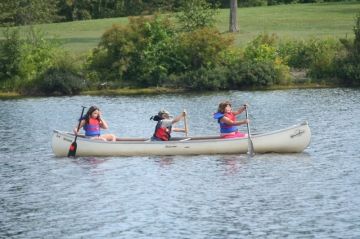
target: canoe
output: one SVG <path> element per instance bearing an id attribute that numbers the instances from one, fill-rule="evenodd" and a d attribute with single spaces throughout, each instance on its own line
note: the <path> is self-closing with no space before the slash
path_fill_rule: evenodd
<path id="1" fill-rule="evenodd" d="M 212 154 L 237 154 L 246 153 L 248 149 L 248 137 L 242 138 L 222 139 L 218 136 L 179 137 L 174 138 L 170 141 L 150 141 L 149 138 L 118 138 L 116 142 L 107 142 L 89 139 L 82 136 L 78 136 L 77 141 L 77 156 L 136 156 L 159 155 L 189 155 Z M 311 136 L 311 132 L 307 121 L 299 124 L 286 128 L 266 133 L 251 135 L 255 153 L 298 153 L 303 151 L 310 144 Z M 67 156 L 69 148 L 74 139 L 74 134 L 72 133 L 54 130 L 52 138 L 52 148 L 55 155 L 61 157 Z"/>

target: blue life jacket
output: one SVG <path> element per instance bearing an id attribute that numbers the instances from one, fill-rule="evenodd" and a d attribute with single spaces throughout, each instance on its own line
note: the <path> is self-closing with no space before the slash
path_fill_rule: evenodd
<path id="1" fill-rule="evenodd" d="M 230 133 L 239 131 L 237 126 L 229 125 L 220 121 L 224 116 L 225 116 L 230 119 L 230 120 L 235 121 L 236 119 L 235 115 L 231 112 L 232 113 L 224 113 L 218 112 L 213 115 L 214 119 L 218 119 L 217 120 L 220 126 L 220 133 Z"/>
<path id="2" fill-rule="evenodd" d="M 89 123 L 84 125 L 83 129 L 84 129 L 86 137 L 87 136 L 100 136 L 100 121 L 97 119 L 90 118 L 89 121 Z"/>

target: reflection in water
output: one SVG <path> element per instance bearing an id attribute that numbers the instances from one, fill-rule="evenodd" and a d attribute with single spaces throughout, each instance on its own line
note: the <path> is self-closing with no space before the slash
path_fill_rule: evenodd
<path id="1" fill-rule="evenodd" d="M 73 161 L 77 162 L 82 165 L 88 165 L 94 168 L 95 168 L 99 165 L 109 160 L 109 158 L 105 158 L 89 157 L 82 157 L 76 160 Z"/>
<path id="2" fill-rule="evenodd" d="M 173 164 L 174 162 L 174 157 L 170 156 L 160 156 L 156 158 L 155 157 L 155 162 L 157 162 L 161 167 L 165 167 Z"/>
<path id="3" fill-rule="evenodd" d="M 109 158 L 105 158 L 87 157 L 79 157 L 81 158 L 73 159 L 72 162 L 79 166 L 83 169 L 89 170 L 91 171 L 91 175 L 98 175 L 106 173 L 109 169 L 103 168 L 100 166 L 109 160 Z"/>
<path id="4" fill-rule="evenodd" d="M 220 165 L 225 167 L 225 173 L 229 175 L 238 173 L 240 168 L 243 164 L 246 164 L 246 160 L 248 160 L 248 156 L 247 158 L 246 155 L 226 155 L 217 160 L 220 162 Z"/>

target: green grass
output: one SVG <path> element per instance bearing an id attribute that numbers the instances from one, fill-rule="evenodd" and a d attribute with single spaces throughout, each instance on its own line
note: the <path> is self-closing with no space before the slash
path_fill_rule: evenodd
<path id="1" fill-rule="evenodd" d="M 275 6 L 239 9 L 238 14 L 238 19 L 240 32 L 236 36 L 236 44 L 242 46 L 261 33 L 274 33 L 283 39 L 307 39 L 315 37 L 320 38 L 330 38 L 353 37 L 353 27 L 355 23 L 355 14 L 360 12 L 360 3 L 330 3 L 328 4 L 323 3 L 319 4 L 299 4 Z M 217 26 L 223 31 L 228 31 L 228 12 L 222 11 L 220 15 L 220 22 Z"/>
<path id="2" fill-rule="evenodd" d="M 239 33 L 234 34 L 236 45 L 243 46 L 248 42 L 261 33 L 277 34 L 281 39 L 306 39 L 315 37 L 320 38 L 332 38 L 353 37 L 353 29 L 356 14 L 360 12 L 360 2 L 343 2 L 339 3 L 298 4 L 249 8 L 238 8 Z M 109 28 L 116 23 L 127 24 L 128 18 L 113 18 L 107 19 L 71 22 L 67 23 L 48 24 L 36 25 L 41 29 L 50 37 L 58 38 L 63 44 L 64 48 L 77 53 L 88 51 L 96 46 L 105 30 Z M 218 21 L 217 26 L 220 31 L 224 33 L 228 31 L 229 13 L 229 9 L 222 9 L 217 17 Z M 3 33 L 0 27 L 0 39 Z M 21 27 L 22 30 L 27 27 Z"/>

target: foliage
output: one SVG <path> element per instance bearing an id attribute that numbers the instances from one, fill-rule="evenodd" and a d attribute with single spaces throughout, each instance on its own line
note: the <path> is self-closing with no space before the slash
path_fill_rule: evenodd
<path id="1" fill-rule="evenodd" d="M 45 39 L 45 34 L 41 32 L 36 29 L 32 28 L 28 33 L 27 38 L 21 46 L 21 58 L 19 64 L 20 71 L 19 75 L 23 81 L 30 81 L 34 80 L 37 76 L 41 74 L 47 69 L 53 65 L 53 63 L 57 56 L 58 52 L 57 43 Z"/>
<path id="2" fill-rule="evenodd" d="M 200 19 L 211 17 L 212 6 L 218 6 L 225 8 L 229 8 L 229 0 L 130 0 L 39 0 L 0 0 L 0 7 L 1 11 L 0 16 L 0 26 L 13 26 L 62 21 L 71 21 L 93 19 L 109 18 L 130 16 L 149 15 L 158 12 L 182 12 L 186 6 L 190 11 L 183 12 L 189 16 L 189 22 L 200 22 Z M 322 2 L 343 1 L 348 0 L 239 0 L 239 7 L 246 7 L 298 3 Z M 200 14 L 197 12 L 200 1 L 200 9 L 205 9 L 206 11 Z M 191 18 L 196 15 L 202 18 Z M 184 14 L 184 21 L 188 21 Z M 204 14 L 209 10 L 209 15 Z M 197 6 L 192 8 L 190 5 Z"/>
<path id="3" fill-rule="evenodd" d="M 258 86 L 259 87 L 269 86 L 274 85 L 277 79 L 277 75 L 276 71 L 272 62 L 255 62 L 246 60 L 233 65 L 229 69 L 229 84 L 232 89 L 241 89 Z"/>
<path id="4" fill-rule="evenodd" d="M 268 1 L 266 0 L 240 0 L 239 2 L 239 6 L 244 7 L 249 7 L 260 6 L 271 5 L 273 4 L 269 4 L 269 1 L 271 2 L 271 0 Z"/>
<path id="5" fill-rule="evenodd" d="M 341 79 L 342 83 L 348 86 L 360 86 L 360 13 L 358 13 L 355 20 L 355 25 L 353 29 L 355 37 L 353 42 L 346 39 L 341 39 L 341 43 L 342 43 L 346 50 L 345 56 L 338 58 L 335 67 L 336 76 Z"/>
<path id="6" fill-rule="evenodd" d="M 232 44 L 233 44 L 233 40 L 232 36 L 226 36 L 219 33 L 219 31 L 213 28 L 203 28 L 190 32 L 186 32 L 179 35 L 176 45 L 177 45 L 176 56 L 178 62 L 181 62 L 181 65 L 176 67 L 178 68 L 174 71 L 180 71 L 197 70 L 203 68 L 210 69 L 222 64 L 225 60 L 224 57 Z"/>
<path id="7" fill-rule="evenodd" d="M 251 45 L 247 46 L 245 50 L 244 55 L 245 58 L 250 60 L 250 59 L 255 62 L 274 61 L 277 57 L 277 49 L 274 47 L 264 43 L 263 44 L 257 45 Z"/>
<path id="8" fill-rule="evenodd" d="M 72 72 L 65 69 L 55 68 L 49 68 L 39 79 L 36 86 L 36 92 L 30 92 L 33 94 L 57 95 L 74 95 L 79 93 L 86 87 L 84 79 L 80 76 Z"/>
<path id="9" fill-rule="evenodd" d="M 314 49 L 313 53 L 313 57 L 311 59 L 311 64 L 309 67 L 309 75 L 314 78 L 316 79 L 327 78 L 332 74 L 334 65 L 334 61 L 339 51 L 340 53 L 340 46 L 338 43 L 331 39 L 322 41 L 314 42 L 310 42 L 315 45 L 310 45 L 310 47 Z"/>
<path id="10" fill-rule="evenodd" d="M 58 0 L 2 0 L 0 4 L 0 8 L 3 13 L 0 16 L 0 25 L 4 26 L 25 25 L 43 23 L 55 22 L 60 19 L 57 13 Z"/>
<path id="11" fill-rule="evenodd" d="M 278 37 L 272 33 L 272 35 L 266 34 L 260 34 L 252 41 L 247 45 L 244 51 L 244 55 L 245 63 L 240 67 L 246 69 L 247 69 L 251 72 L 253 68 L 259 68 L 259 74 L 250 74 L 245 82 L 253 82 L 254 85 L 265 86 L 269 86 L 275 84 L 286 84 L 290 83 L 290 79 L 289 68 L 281 55 L 279 55 L 279 50 L 277 46 Z M 267 72 L 271 75 L 268 77 L 262 74 L 262 72 Z M 248 66 L 249 62 L 253 62 L 254 66 Z"/>
<path id="12" fill-rule="evenodd" d="M 246 59 L 250 59 L 257 62 L 260 61 L 267 61 L 269 60 L 274 61 L 277 55 L 275 44 L 276 46 L 277 36 L 273 34 L 271 35 L 264 33 L 265 34 L 260 34 L 253 40 L 249 43 L 247 45 L 244 52 L 244 56 Z"/>
<path id="13" fill-rule="evenodd" d="M 332 39 L 321 40 L 313 38 L 309 40 L 295 41 L 289 41 L 281 43 L 279 47 L 279 53 L 282 58 L 287 62 L 290 67 L 306 69 L 310 70 L 309 71 L 309 75 L 315 78 L 323 78 L 327 77 L 332 74 L 334 61 L 337 55 L 341 50 L 340 45 Z"/>
<path id="14" fill-rule="evenodd" d="M 88 70 L 87 75 L 92 81 L 101 84 L 105 82 L 117 82 L 115 86 L 142 86 L 140 87 L 169 85 L 172 81 L 168 79 L 171 75 L 175 79 L 192 79 L 193 76 L 198 76 L 208 70 L 206 78 L 218 74 L 210 72 L 209 70 L 225 64 L 230 61 L 225 57 L 231 55 L 230 47 L 234 39 L 230 36 L 223 36 L 216 30 L 212 28 L 203 28 L 190 32 L 176 33 L 174 27 L 168 19 L 156 16 L 150 17 L 130 18 L 130 22 L 128 26 L 123 26 L 115 25 L 110 29 L 104 33 L 101 42 L 98 47 L 88 59 L 87 68 Z M 207 89 L 221 87 L 210 84 L 203 86 Z M 197 83 L 193 83 L 195 88 Z M 201 81 L 200 78 L 195 81 Z M 182 82 L 177 80 L 176 83 Z"/>
<path id="15" fill-rule="evenodd" d="M 223 90 L 228 89 L 228 69 L 225 67 L 217 67 L 212 69 L 201 68 L 196 70 L 191 71 L 187 71 L 175 78 L 172 83 L 173 83 L 175 87 L 178 87 L 193 91 L 198 91 L 219 90 Z"/>
<path id="16" fill-rule="evenodd" d="M 178 8 L 182 1 L 176 0 L 146 0 L 148 1 L 136 0 L 129 1 L 125 0 L 108 0 L 104 1 L 88 0 L 60 0 L 59 9 L 60 15 L 64 16 L 65 20 L 69 21 L 91 19 L 95 19 L 117 17 L 147 15 L 160 11 L 170 11 L 174 10 Z"/>
<path id="17" fill-rule="evenodd" d="M 52 66 L 48 68 L 41 74 L 39 74 L 35 80 L 27 84 L 22 89 L 22 94 L 33 95 L 72 95 L 77 94 L 84 90 L 88 85 L 86 81 L 82 76 L 81 71 L 81 65 L 82 63 L 78 61 L 76 57 L 66 52 L 60 52 L 57 57 L 54 61 Z"/>
<path id="18" fill-rule="evenodd" d="M 20 40 L 19 30 L 14 30 L 6 29 L 4 32 L 5 39 L 2 41 L 0 41 L 0 82 L 9 81 L 17 77 L 20 73 L 21 69 L 19 63 L 21 59 L 21 50 L 22 40 Z"/>
<path id="19" fill-rule="evenodd" d="M 0 75 L 3 82 L 2 85 L 3 90 L 21 90 L 32 85 L 34 81 L 48 69 L 53 66 L 60 52 L 56 41 L 45 40 L 45 34 L 32 27 L 28 33 L 27 31 L 26 39 L 21 40 L 17 30 L 10 30 L 5 33 L 7 37 L 0 45 L 0 65 L 1 71 Z"/>
<path id="20" fill-rule="evenodd" d="M 216 9 L 216 5 L 214 6 L 210 4 L 205 0 L 184 0 L 180 12 L 176 16 L 180 25 L 181 31 L 186 31 L 190 32 L 200 28 L 209 27 L 213 27 L 215 22 L 215 17 L 217 13 Z"/>
<path id="21" fill-rule="evenodd" d="M 327 55 L 330 55 L 330 51 L 334 52 L 337 48 L 336 44 L 333 40 L 329 39 L 325 40 L 321 40 L 314 38 L 309 40 L 291 41 L 282 42 L 279 47 L 279 52 L 280 56 L 284 58 L 291 67 L 300 68 L 308 68 L 314 63 L 325 59 Z"/>
<path id="22" fill-rule="evenodd" d="M 76 94 L 87 88 L 118 87 L 132 86 L 139 87 L 160 86 L 184 88 L 190 90 L 214 90 L 258 88 L 291 83 L 289 72 L 291 67 L 304 69 L 311 77 L 331 81 L 337 76 L 345 85 L 354 86 L 360 85 L 360 14 L 357 18 L 354 29 L 355 39 L 341 39 L 341 44 L 330 39 L 322 40 L 316 39 L 279 42 L 278 37 L 273 34 L 260 34 L 243 48 L 233 47 L 233 35 L 222 34 L 216 29 L 209 27 L 194 28 L 194 30 L 178 31 L 168 18 L 156 15 L 149 17 L 131 17 L 128 25 L 114 25 L 102 35 L 100 45 L 89 54 L 85 65 L 65 54 L 58 46 L 57 42 L 47 39 L 44 34 L 31 28 L 24 38 L 20 38 L 19 32 L 13 29 L 4 31 L 4 40 L 0 41 L 0 83 L 3 90 L 18 90 L 25 94 L 36 95 L 49 95 Z M 86 0 L 75 3 L 79 4 Z"/>
<path id="23" fill-rule="evenodd" d="M 94 71 L 101 72 L 106 81 L 126 81 L 130 84 L 155 85 L 161 84 L 167 74 L 169 58 L 174 31 L 172 26 L 168 19 L 161 19 L 159 16 L 151 17 L 130 18 L 130 22 L 128 26 L 115 25 L 104 34 L 98 48 L 93 52 L 93 56 L 89 60 L 89 70 Z"/>

